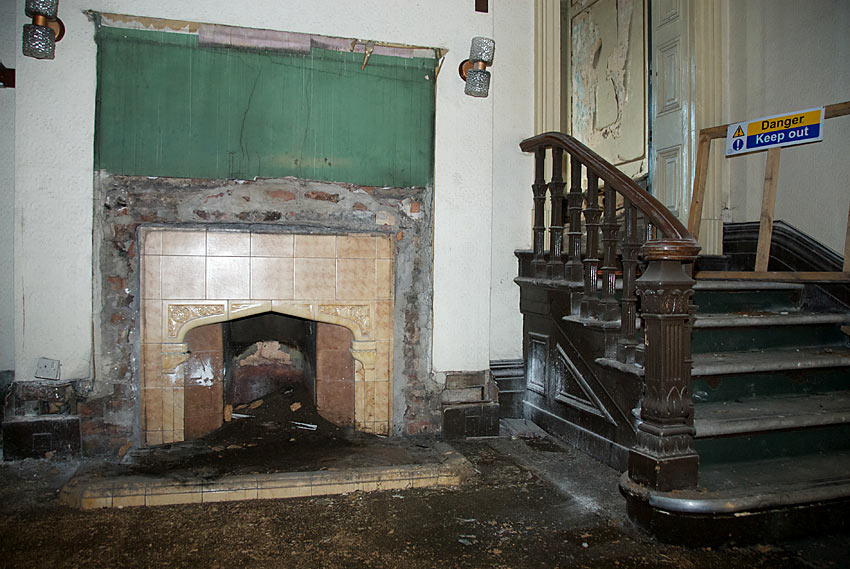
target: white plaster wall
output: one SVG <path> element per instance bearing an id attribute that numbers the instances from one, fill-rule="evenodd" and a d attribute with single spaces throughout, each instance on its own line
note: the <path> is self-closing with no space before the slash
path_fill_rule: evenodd
<path id="1" fill-rule="evenodd" d="M 519 141 L 534 135 L 534 13 L 534 2 L 507 1 L 497 2 L 493 9 L 494 35 L 498 42 L 492 70 L 491 93 L 493 100 L 493 146 L 492 259 L 490 313 L 490 360 L 522 358 L 522 316 L 519 310 L 519 288 L 513 281 L 518 271 L 514 250 L 532 248 L 531 210 L 532 206 L 533 158 L 531 154 L 523 154 L 519 148 Z"/>
<path id="2" fill-rule="evenodd" d="M 31 377 L 39 355 L 63 360 L 63 378 L 86 377 L 90 372 L 92 297 L 92 178 L 96 48 L 93 27 L 82 13 L 86 10 L 360 38 L 447 48 L 449 52 L 437 84 L 435 193 L 434 330 L 433 363 L 435 370 L 478 370 L 487 368 L 490 352 L 516 354 L 518 341 L 501 332 L 490 341 L 491 283 L 496 287 L 494 296 L 516 297 L 513 282 L 493 278 L 491 233 L 514 232 L 517 222 L 503 228 L 498 222 L 528 212 L 526 205 L 493 217 L 493 175 L 525 176 L 531 165 L 515 146 L 531 129 L 515 123 L 514 112 L 528 113 L 532 98 L 519 84 L 526 82 L 533 54 L 514 54 L 500 45 L 514 45 L 523 35 L 531 39 L 532 15 L 511 0 L 491 0 L 490 14 L 475 13 L 473 1 L 441 0 L 398 2 L 391 0 L 230 1 L 112 0 L 61 0 L 60 15 L 68 29 L 53 61 L 40 61 L 20 56 L 20 31 L 16 31 L 18 79 L 16 103 L 15 212 L 15 312 L 16 367 L 19 378 Z M 459 62 L 467 57 L 471 36 L 496 34 L 497 61 L 493 89 L 501 85 L 514 94 L 501 102 L 501 113 L 494 115 L 495 97 L 476 99 L 464 95 L 456 70 Z M 518 20 L 494 28 L 494 15 L 501 9 Z M 528 240 L 526 230 L 511 247 L 500 234 L 499 247 L 509 251 Z M 495 147 L 493 134 L 521 133 Z M 505 274 L 512 257 L 499 254 L 499 274 Z M 22 0 L 17 0 L 17 30 L 25 23 Z M 520 333 L 517 313 L 508 325 Z M 507 65 L 518 58 L 527 65 Z M 508 192 L 508 178 L 498 192 Z M 527 194 L 527 183 L 516 191 Z"/>
<path id="3" fill-rule="evenodd" d="M 0 88 L 0 371 L 14 369 L 15 340 L 14 335 L 14 265 L 13 259 L 14 195 L 15 89 Z M 6 67 L 15 68 L 15 3 L 10 1 L 0 1 L 0 60 Z"/>
<path id="4" fill-rule="evenodd" d="M 750 0 L 730 3 L 728 112 L 730 121 L 745 120 L 850 100 L 850 3 L 845 0 L 810 0 L 804 3 L 794 0 Z M 775 219 L 786 221 L 842 254 L 850 199 L 850 184 L 847 179 L 847 157 L 850 153 L 850 116 L 825 121 L 823 142 L 797 147 L 786 148 L 781 151 Z M 759 219 L 766 153 L 750 157 L 727 160 L 730 180 L 730 210 L 727 217 L 728 221 L 754 221 Z M 723 152 L 719 141 L 712 151 Z"/>

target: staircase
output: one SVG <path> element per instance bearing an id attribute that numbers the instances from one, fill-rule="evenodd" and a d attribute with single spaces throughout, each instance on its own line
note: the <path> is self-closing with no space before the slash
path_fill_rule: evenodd
<path id="1" fill-rule="evenodd" d="M 662 540 L 695 545 L 774 539 L 847 528 L 846 511 L 850 503 L 850 342 L 841 328 L 850 326 L 850 274 L 825 267 L 801 273 L 792 250 L 769 260 L 774 272 L 752 271 L 751 254 L 739 247 L 725 259 L 714 259 L 715 272 L 699 270 L 707 265 L 692 234 L 656 199 L 577 140 L 561 133 L 545 133 L 521 142 L 521 149 L 535 154 L 533 251 L 516 251 L 524 338 L 525 383 L 522 404 L 523 416 L 609 465 L 624 470 L 620 483 L 630 520 Z M 809 247 L 802 247 L 808 260 L 818 255 Z M 547 161 L 551 159 L 551 179 L 546 179 Z"/>
<path id="2" fill-rule="evenodd" d="M 624 478 L 621 485 L 634 518 L 663 540 L 702 545 L 734 540 L 781 538 L 825 527 L 844 527 L 844 512 L 850 498 L 850 342 L 840 327 L 850 324 L 850 312 L 838 304 L 824 307 L 824 296 L 814 284 L 733 281 L 697 281 L 693 301 L 697 307 L 692 336 L 692 393 L 694 413 L 694 445 L 700 459 L 698 488 L 671 492 L 644 491 Z"/>

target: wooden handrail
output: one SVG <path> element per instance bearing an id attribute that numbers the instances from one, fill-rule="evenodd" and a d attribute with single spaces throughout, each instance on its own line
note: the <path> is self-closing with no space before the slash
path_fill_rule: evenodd
<path id="1" fill-rule="evenodd" d="M 682 223 L 659 201 L 640 187 L 618 169 L 572 136 L 557 132 L 548 132 L 527 139 L 521 142 L 520 147 L 524 152 L 536 152 L 541 149 L 560 148 L 579 161 L 608 186 L 613 188 L 645 215 L 648 220 L 666 238 L 648 241 L 642 249 L 645 254 L 653 258 L 669 260 L 690 260 L 695 258 L 700 248 L 696 240 Z"/>

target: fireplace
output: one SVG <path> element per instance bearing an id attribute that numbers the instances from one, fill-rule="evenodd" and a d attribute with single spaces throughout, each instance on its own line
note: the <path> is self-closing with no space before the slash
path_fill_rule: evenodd
<path id="1" fill-rule="evenodd" d="M 392 427 L 394 276 L 393 245 L 390 235 L 350 234 L 278 233 L 253 229 L 144 227 L 140 229 L 141 320 L 140 333 L 140 423 L 144 445 L 164 444 L 197 437 L 218 426 L 226 414 L 228 396 L 232 405 L 285 381 L 286 373 L 297 374 L 299 368 L 291 362 L 301 359 L 301 381 L 306 373 L 320 413 L 339 425 L 349 423 L 360 432 L 388 435 Z M 250 382 L 234 381 L 260 371 L 234 368 L 275 367 L 275 362 L 289 361 L 289 370 L 277 367 L 278 379 L 264 375 L 265 387 L 250 387 Z M 288 338 L 259 335 L 252 339 L 243 329 L 252 317 L 263 327 L 302 329 Z M 242 350 L 232 359 L 230 383 L 225 381 L 225 336 L 236 330 L 243 342 L 229 345 Z M 278 314 L 290 318 L 289 324 L 270 324 Z M 312 345 L 315 350 L 315 363 L 309 359 Z"/>

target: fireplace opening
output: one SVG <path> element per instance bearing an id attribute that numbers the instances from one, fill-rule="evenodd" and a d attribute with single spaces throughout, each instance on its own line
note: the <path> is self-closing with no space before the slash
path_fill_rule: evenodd
<path id="1" fill-rule="evenodd" d="M 316 325 L 313 321 L 271 313 L 266 313 L 224 323 L 223 336 L 225 365 L 224 374 L 224 405 L 236 408 L 256 401 L 269 394 L 282 388 L 291 388 L 302 382 L 311 401 L 315 403 Z"/>
<path id="2" fill-rule="evenodd" d="M 219 429 L 227 422 L 255 418 L 259 406 L 271 401 L 294 400 L 288 404 L 295 408 L 279 410 L 288 417 L 303 406 L 303 417 L 315 415 L 338 427 L 353 430 L 355 399 L 354 391 L 355 365 L 351 352 L 352 332 L 342 326 L 273 313 L 265 313 L 231 321 L 206 325 L 190 330 L 185 337 L 188 353 L 184 376 L 184 430 L 186 440 L 201 438 Z M 264 416 L 272 412 L 267 408 L 262 411 Z"/>

